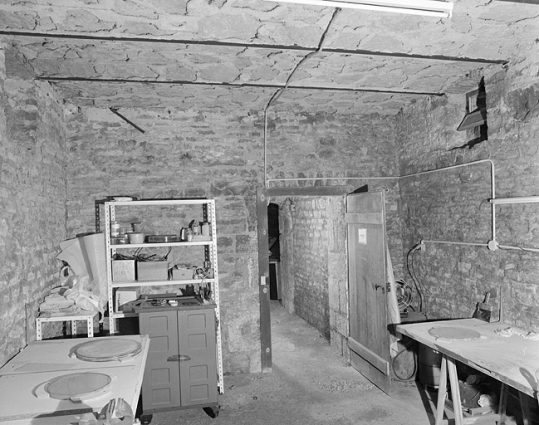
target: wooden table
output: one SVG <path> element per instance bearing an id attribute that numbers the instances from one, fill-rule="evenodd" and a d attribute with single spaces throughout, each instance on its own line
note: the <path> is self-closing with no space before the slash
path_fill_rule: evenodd
<path id="1" fill-rule="evenodd" d="M 490 323 L 475 319 L 451 320 L 398 325 L 397 330 L 400 334 L 405 335 L 425 345 L 438 351 L 442 354 L 442 361 L 437 404 L 436 425 L 444 423 L 443 417 L 445 402 L 445 395 L 448 375 L 453 400 L 458 401 L 454 403 L 455 423 L 459 425 L 469 423 L 478 423 L 476 419 L 463 418 L 462 408 L 460 404 L 460 394 L 456 369 L 456 360 L 463 363 L 501 382 L 500 410 L 496 416 L 500 424 L 504 423 L 508 386 L 514 388 L 520 392 L 535 398 L 537 389 L 536 372 L 539 367 L 539 342 L 514 334 L 508 337 L 501 336 L 495 331 L 509 328 L 510 325 L 498 322 Z M 482 336 L 478 339 L 455 341 L 434 338 L 428 331 L 435 327 L 451 327 L 462 328 L 477 331 Z"/>
<path id="2" fill-rule="evenodd" d="M 78 423 L 81 413 L 98 412 L 112 399 L 123 398 L 135 412 L 138 403 L 149 346 L 149 336 L 129 335 L 125 336 L 49 340 L 32 342 L 0 369 L 0 425 L 46 425 L 50 424 L 63 425 Z M 82 401 L 60 400 L 49 397 L 39 397 L 36 393 L 37 388 L 52 379 L 76 372 L 96 372 L 109 375 L 112 379 L 110 391 L 96 398 Z M 107 340 L 106 338 L 133 340 L 141 343 L 141 351 L 136 355 L 120 360 L 98 361 L 82 361 L 72 354 L 79 345 L 91 341 Z"/>

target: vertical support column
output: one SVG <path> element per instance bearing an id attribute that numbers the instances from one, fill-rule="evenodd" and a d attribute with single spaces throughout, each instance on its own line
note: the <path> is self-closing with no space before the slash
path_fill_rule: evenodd
<path id="1" fill-rule="evenodd" d="M 267 217 L 268 196 L 266 188 L 257 188 L 257 213 L 258 235 L 258 255 L 259 277 L 260 322 L 261 356 L 261 364 L 263 372 L 270 372 L 272 367 L 271 326 L 270 303 L 269 278 L 268 230 Z"/>
<path id="2" fill-rule="evenodd" d="M 501 386 L 500 393 L 499 408 L 498 415 L 499 413 L 499 418 L 498 425 L 504 425 L 506 422 L 506 412 L 508 397 L 509 387 L 504 383 L 502 383 Z"/>
<path id="3" fill-rule="evenodd" d="M 216 209 L 215 200 L 213 199 L 207 202 L 203 209 L 204 220 L 209 221 L 211 228 L 211 244 L 206 246 L 205 249 L 206 260 L 211 262 L 214 272 L 214 284 L 212 288 L 213 300 L 216 305 L 215 313 L 216 317 L 216 339 L 218 382 L 218 390 L 220 394 L 224 393 L 223 367 L 222 362 L 222 348 L 221 325 L 220 305 L 219 284 L 219 275 L 217 251 Z"/>
<path id="4" fill-rule="evenodd" d="M 116 250 L 111 248 L 110 239 L 111 236 L 110 231 L 110 223 L 115 220 L 115 208 L 110 202 L 105 202 L 105 233 L 106 255 L 107 278 L 108 298 L 109 327 L 110 335 L 116 334 L 116 320 L 114 317 L 114 297 L 112 285 L 112 259 Z"/>
<path id="5" fill-rule="evenodd" d="M 36 340 L 38 341 L 42 340 L 42 326 L 41 321 L 38 317 L 36 320 Z"/>
<path id="6" fill-rule="evenodd" d="M 455 420 L 455 425 L 463 425 L 463 414 L 461 402 L 460 392 L 457 372 L 455 360 L 451 358 L 447 358 L 447 368 L 451 390 Z"/>
<path id="7" fill-rule="evenodd" d="M 530 410 L 527 395 L 519 391 L 519 397 L 521 406 L 521 410 L 523 419 L 523 425 L 532 425 L 531 420 Z"/>
<path id="8" fill-rule="evenodd" d="M 87 327 L 87 334 L 88 338 L 92 338 L 94 336 L 93 325 L 93 318 L 92 316 L 87 318 L 87 323 L 86 321 Z"/>
<path id="9" fill-rule="evenodd" d="M 447 388 L 447 357 L 442 355 L 439 386 L 438 388 L 437 405 L 436 418 L 435 425 L 440 425 L 443 423 L 443 419 L 445 407 L 445 403 Z"/>

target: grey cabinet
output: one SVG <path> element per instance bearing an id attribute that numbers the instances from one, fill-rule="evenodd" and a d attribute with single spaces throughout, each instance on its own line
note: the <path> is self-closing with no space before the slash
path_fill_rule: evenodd
<path id="1" fill-rule="evenodd" d="M 198 407 L 202 407 L 211 415 L 206 409 L 212 409 L 215 416 L 218 411 L 218 384 L 215 304 L 190 307 L 160 307 L 145 309 L 138 309 L 140 333 L 150 335 L 150 345 L 142 387 L 142 405 L 144 416 L 159 411 Z"/>

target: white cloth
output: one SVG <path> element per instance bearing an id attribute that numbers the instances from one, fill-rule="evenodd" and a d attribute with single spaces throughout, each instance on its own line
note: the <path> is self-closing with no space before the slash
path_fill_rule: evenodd
<path id="1" fill-rule="evenodd" d="M 84 290 L 89 291 L 99 299 L 99 310 L 103 309 L 107 302 L 106 249 L 104 233 L 96 233 L 67 240 L 60 243 L 61 251 L 57 258 L 68 263 L 79 282 L 84 282 Z"/>
<path id="2" fill-rule="evenodd" d="M 387 292 L 388 312 L 388 324 L 393 325 L 401 323 L 401 318 L 400 311 L 398 305 L 396 290 L 396 283 L 393 271 L 392 263 L 389 248 L 387 248 L 387 256 L 386 254 L 387 262 L 387 274 L 389 286 L 389 291 Z M 398 353 L 398 346 L 397 344 L 400 338 L 394 335 L 391 335 L 390 340 L 390 356 L 395 357 Z"/>

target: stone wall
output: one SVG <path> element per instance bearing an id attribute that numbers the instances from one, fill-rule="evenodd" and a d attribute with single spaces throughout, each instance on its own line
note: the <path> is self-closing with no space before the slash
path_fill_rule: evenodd
<path id="1" fill-rule="evenodd" d="M 348 305 L 348 278 L 346 236 L 346 226 L 343 219 L 346 211 L 346 202 L 345 198 L 338 199 L 330 198 L 327 203 L 326 211 L 329 219 L 328 228 L 328 284 L 329 290 L 328 297 L 329 307 L 330 343 L 339 354 L 349 360 L 349 353 L 347 342 L 349 331 L 348 314 L 349 310 Z"/>
<path id="2" fill-rule="evenodd" d="M 326 339 L 330 339 L 329 300 L 329 284 L 328 225 L 329 219 L 326 209 L 327 203 L 332 201 L 324 198 L 306 200 L 298 199 L 294 201 L 295 208 L 293 261 L 295 265 L 294 273 L 295 289 L 294 287 L 295 312 L 318 330 Z"/>
<path id="3" fill-rule="evenodd" d="M 144 198 L 207 197 L 216 199 L 224 364 L 225 372 L 252 372 L 260 370 L 260 353 L 257 249 L 255 189 L 264 184 L 264 157 L 263 116 L 262 112 L 209 110 L 188 112 L 165 109 L 133 109 L 118 111 L 146 131 L 142 134 L 106 109 L 85 108 L 73 111 L 69 118 L 68 217 L 68 234 L 73 235 L 93 230 L 95 200 L 121 194 Z M 390 175 L 396 168 L 395 146 L 391 144 L 391 124 L 375 117 L 360 121 L 328 114 L 282 114 L 270 116 L 266 141 L 267 161 L 266 171 L 269 178 L 319 177 L 323 180 L 336 177 L 341 180 L 327 180 L 324 184 L 347 184 L 347 177 Z M 314 261 L 327 271 L 331 255 L 342 255 L 342 246 L 338 254 L 330 254 L 326 243 L 325 256 L 302 249 L 309 257 L 294 259 L 295 268 L 308 270 Z M 326 274 L 324 281 L 326 289 L 316 294 L 317 311 L 326 311 L 321 319 L 328 323 L 329 299 L 327 294 L 327 282 L 338 278 Z M 319 235 L 303 231 L 309 238 L 301 241 L 301 247 L 320 246 Z M 327 242 L 329 228 L 321 222 Z M 341 270 L 339 276 L 340 287 L 344 287 Z M 359 185 L 369 181 L 351 180 Z M 329 208 L 326 204 L 321 205 L 319 211 Z M 402 246 L 397 242 L 395 246 L 399 252 Z M 294 181 L 275 184 L 298 184 Z"/>
<path id="4" fill-rule="evenodd" d="M 63 121 L 63 109 L 48 84 L 34 81 L 32 68 L 9 46 L 4 46 L 0 53 L 0 155 L 0 256 L 2 263 L 0 270 L 0 298 L 2 305 L 0 312 L 0 367 L 29 342 L 35 340 L 35 319 L 40 302 L 50 289 L 58 284 L 58 273 L 62 264 L 55 258 L 59 251 L 59 244 L 65 237 L 65 133 Z M 54 335 L 59 330 L 53 324 L 44 328 L 45 335 Z"/>
<path id="5" fill-rule="evenodd" d="M 348 335 L 348 281 L 346 247 L 346 226 L 344 222 L 345 204 L 345 197 L 323 197 L 319 198 L 296 198 L 287 200 L 288 210 L 286 222 L 289 223 L 283 247 L 286 253 L 283 257 L 285 282 L 283 284 L 286 292 L 285 299 L 293 306 L 288 310 L 294 312 L 318 329 L 323 337 L 327 339 L 341 355 L 348 359 L 348 351 L 346 343 Z"/>
<path id="6" fill-rule="evenodd" d="M 257 235 L 255 191 L 262 183 L 260 179 L 262 146 L 258 121 L 246 112 L 225 114 L 218 111 L 194 111 L 186 113 L 163 109 L 132 109 L 119 112 L 146 131 L 139 132 L 106 109 L 86 109 L 74 111 L 69 119 L 68 216 L 68 230 L 70 235 L 94 230 L 95 215 L 94 211 L 95 201 L 114 195 L 129 195 L 144 199 L 204 197 L 216 199 L 216 222 L 217 228 L 224 369 L 228 372 L 255 372 L 261 370 L 260 357 L 259 314 L 256 239 Z M 158 215 L 161 226 L 158 230 L 176 234 L 190 222 L 192 215 L 169 209 L 165 212 L 145 213 L 141 216 L 147 225 L 153 226 Z M 162 290 L 177 291 L 178 287 L 170 286 Z M 172 220 L 167 224 L 167 216 Z"/>
<path id="7" fill-rule="evenodd" d="M 483 163 L 401 179 L 404 250 L 403 257 L 420 240 L 463 242 L 477 245 L 426 243 L 425 250 L 415 251 L 413 255 L 415 275 L 425 294 L 426 308 L 429 318 L 470 317 L 477 303 L 492 289 L 498 294 L 493 303 L 496 318 L 502 296 L 504 320 L 527 329 L 537 328 L 539 314 L 538 253 L 517 249 L 502 249 L 490 250 L 484 245 L 493 240 L 493 217 L 490 203 L 492 184 L 490 162 Z M 477 131 L 456 132 L 456 128 L 465 114 L 465 96 L 450 96 L 441 101 L 419 104 L 400 116 L 398 128 L 402 175 L 489 159 L 494 163 L 496 197 L 506 197 L 538 195 L 539 171 L 539 118 L 537 53 L 527 52 L 528 56 L 510 64 L 507 70 L 497 68 L 487 69 L 484 76 L 487 96 L 488 140 L 476 144 L 468 143 L 477 137 Z M 539 248 L 538 237 L 539 207 L 534 204 L 515 204 L 495 207 L 495 239 L 500 247 Z"/>
<path id="8" fill-rule="evenodd" d="M 272 185 L 287 186 L 350 185 L 357 188 L 367 185 L 370 191 L 386 191 L 386 206 L 388 243 L 397 278 L 404 278 L 404 267 L 402 256 L 401 222 L 399 216 L 399 178 L 381 179 L 396 175 L 399 171 L 397 148 L 394 137 L 394 122 L 374 116 L 368 117 L 341 117 L 330 114 L 317 113 L 312 115 L 297 115 L 279 116 L 276 121 L 280 124 L 271 128 L 270 144 L 278 156 L 269 155 L 271 165 L 269 178 L 276 178 Z M 283 302 L 287 311 L 296 313 L 318 329 L 344 358 L 349 358 L 346 342 L 348 335 L 348 284 L 346 251 L 345 196 L 337 197 L 286 198 L 280 200 L 281 250 L 281 273 L 284 295 Z M 298 130 L 290 132 L 291 127 Z M 290 145 L 290 138 L 295 142 Z"/>
<path id="9" fill-rule="evenodd" d="M 346 224 L 344 219 L 346 208 L 346 199 L 343 195 L 334 197 L 302 198 L 287 198 L 281 201 L 280 213 L 281 221 L 281 277 L 283 281 L 283 304 L 290 313 L 294 312 L 318 329 L 344 358 L 349 358 L 347 343 L 348 333 L 348 263 L 346 241 Z M 396 279 L 406 278 L 402 255 L 401 221 L 398 215 L 399 207 L 399 190 L 398 179 L 383 181 L 354 180 L 354 184 L 363 185 L 368 183 L 370 191 L 384 191 L 386 195 L 386 228 L 388 245 Z"/>

